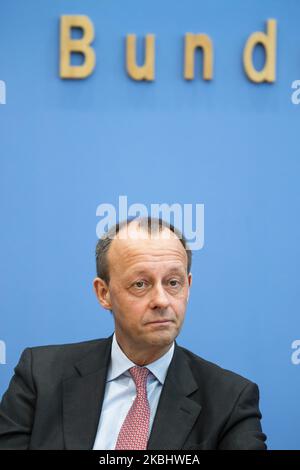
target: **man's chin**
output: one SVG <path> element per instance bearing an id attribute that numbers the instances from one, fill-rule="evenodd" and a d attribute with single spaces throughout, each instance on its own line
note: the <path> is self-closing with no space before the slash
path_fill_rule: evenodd
<path id="1" fill-rule="evenodd" d="M 141 343 L 146 344 L 150 346 L 165 347 L 171 344 L 177 336 L 177 330 L 175 333 L 174 329 L 170 330 L 164 329 L 155 330 L 157 331 L 152 331 L 140 338 L 141 339 Z"/>

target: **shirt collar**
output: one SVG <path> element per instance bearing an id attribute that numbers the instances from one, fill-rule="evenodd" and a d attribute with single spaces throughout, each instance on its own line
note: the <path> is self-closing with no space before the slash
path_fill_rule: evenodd
<path id="1" fill-rule="evenodd" d="M 128 369 L 137 365 L 131 361 L 124 353 L 117 342 L 115 332 L 113 335 L 111 353 L 111 359 L 107 377 L 107 381 L 111 381 L 123 374 L 130 375 Z M 151 363 L 146 366 L 153 375 L 159 380 L 161 384 L 165 384 L 164 383 L 168 368 L 172 359 L 174 351 L 174 340 L 172 345 L 166 353 L 155 361 Z"/>

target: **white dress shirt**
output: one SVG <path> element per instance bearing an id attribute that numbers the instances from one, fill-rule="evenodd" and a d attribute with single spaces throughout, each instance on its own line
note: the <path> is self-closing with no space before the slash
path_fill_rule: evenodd
<path id="1" fill-rule="evenodd" d="M 124 354 L 117 341 L 114 333 L 112 342 L 111 357 L 107 377 L 104 398 L 97 432 L 93 448 L 95 450 L 114 450 L 120 429 L 133 402 L 136 396 L 136 387 L 133 379 L 128 369 L 136 365 Z M 174 350 L 174 341 L 169 350 L 160 358 L 146 366 L 150 372 L 147 379 L 147 394 L 150 407 L 150 415 L 149 436 L 152 428 L 154 418 L 167 371 L 173 356 Z"/>

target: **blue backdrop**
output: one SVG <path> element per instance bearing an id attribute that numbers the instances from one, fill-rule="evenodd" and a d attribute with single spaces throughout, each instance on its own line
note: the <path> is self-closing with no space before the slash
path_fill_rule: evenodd
<path id="1" fill-rule="evenodd" d="M 94 250 L 96 242 L 97 206 L 105 202 L 118 206 L 119 195 L 127 195 L 129 203 L 203 203 L 205 207 L 205 246 L 194 254 L 192 290 L 184 326 L 177 342 L 199 355 L 245 376 L 259 384 L 264 427 L 270 448 L 299 449 L 300 408 L 299 404 L 300 366 L 292 357 L 292 343 L 300 337 L 299 300 L 300 223 L 299 172 L 299 129 L 300 107 L 291 102 L 292 82 L 300 77 L 300 2 L 268 0 L 225 1 L 115 0 L 43 0 L 15 0 L 0 4 L 0 79 L 6 82 L 6 104 L 0 105 L 1 270 L 0 274 L 2 362 L 0 366 L 0 396 L 6 389 L 21 351 L 28 346 L 81 341 L 110 335 L 113 330 L 112 316 L 98 305 L 92 289 L 95 272 Z M 72 81 L 59 79 L 59 17 L 64 14 L 86 14 L 93 22 L 96 33 L 94 46 L 98 60 L 94 72 L 87 80 Z M 277 76 L 275 84 L 254 84 L 247 79 L 242 66 L 242 52 L 247 39 L 253 31 L 264 31 L 268 17 L 278 21 Z M 134 82 L 125 73 L 125 36 L 130 33 L 156 35 L 156 80 L 152 83 Z M 183 79 L 183 37 L 186 32 L 207 33 L 213 39 L 215 54 L 214 79 L 208 83 L 200 79 L 200 54 L 197 60 L 195 81 L 188 82 Z M 258 69 L 262 65 L 263 53 L 259 48 L 254 54 Z"/>

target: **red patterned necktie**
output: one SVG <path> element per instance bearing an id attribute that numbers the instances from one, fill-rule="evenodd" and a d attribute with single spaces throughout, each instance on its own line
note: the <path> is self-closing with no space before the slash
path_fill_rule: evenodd
<path id="1" fill-rule="evenodd" d="M 147 379 L 149 372 L 148 368 L 135 366 L 129 369 L 135 383 L 137 392 L 136 397 L 121 427 L 117 440 L 115 450 L 145 450 L 147 446 L 150 417 L 150 408 L 147 396 Z"/>

